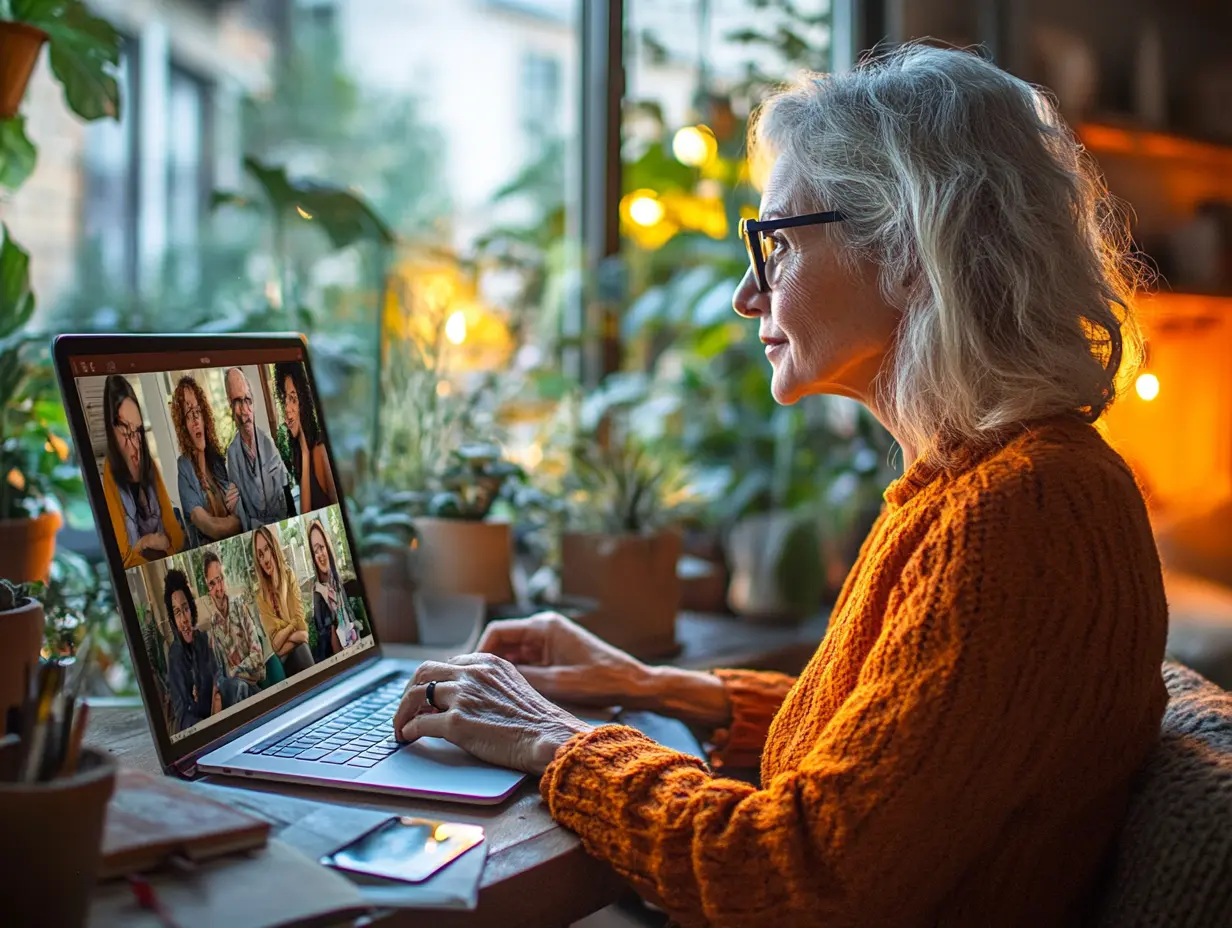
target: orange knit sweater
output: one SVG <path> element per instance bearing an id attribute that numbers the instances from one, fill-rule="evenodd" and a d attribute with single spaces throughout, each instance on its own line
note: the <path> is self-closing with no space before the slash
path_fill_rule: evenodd
<path id="1" fill-rule="evenodd" d="M 1038 926 L 1066 924 L 1089 898 L 1124 808 L 1129 779 L 1157 737 L 1166 695 L 1161 675 L 1167 618 L 1160 566 L 1142 498 L 1127 467 L 1090 425 L 1066 417 L 1035 424 L 988 453 L 962 452 L 946 471 L 918 462 L 886 491 L 886 507 L 845 584 L 821 647 L 796 683 L 780 676 L 723 671 L 735 718 L 718 742 L 730 762 L 762 749 L 762 788 L 716 777 L 697 760 L 659 746 L 631 728 L 608 726 L 578 736 L 562 747 L 542 779 L 541 792 L 556 820 L 577 832 L 590 852 L 610 863 L 684 925 L 779 926 Z"/>

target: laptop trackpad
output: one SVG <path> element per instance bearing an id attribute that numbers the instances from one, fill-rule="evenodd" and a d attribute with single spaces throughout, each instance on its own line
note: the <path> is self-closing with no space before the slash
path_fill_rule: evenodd
<path id="1" fill-rule="evenodd" d="M 451 796 L 476 799 L 493 799 L 504 796 L 526 776 L 519 772 L 483 763 L 468 753 L 441 739 L 425 738 L 401 749 L 364 774 L 359 781 L 384 786 L 402 787 L 417 793 L 435 793 L 447 798 Z"/>

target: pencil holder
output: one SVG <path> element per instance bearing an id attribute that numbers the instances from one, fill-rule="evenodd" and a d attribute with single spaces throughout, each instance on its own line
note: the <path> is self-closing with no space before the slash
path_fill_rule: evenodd
<path id="1" fill-rule="evenodd" d="M 0 748 L 0 906 L 3 924 L 29 926 L 84 926 L 100 860 L 106 810 L 114 788 L 115 764 L 109 754 L 89 748 L 83 748 L 75 775 L 39 783 L 16 783 L 17 750 L 15 745 Z"/>

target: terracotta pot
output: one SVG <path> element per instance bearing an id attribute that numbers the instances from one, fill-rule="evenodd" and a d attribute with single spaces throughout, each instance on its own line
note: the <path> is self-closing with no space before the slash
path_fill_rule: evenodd
<path id="1" fill-rule="evenodd" d="M 28 24 L 16 22 L 0 22 L 0 118 L 8 119 L 16 116 L 24 96 L 29 80 L 43 44 L 49 38 L 45 32 Z"/>
<path id="2" fill-rule="evenodd" d="M 418 625 L 413 595 L 414 589 L 408 566 L 408 557 L 388 552 L 378 557 L 361 561 L 359 566 L 371 611 L 370 617 L 379 639 L 384 643 L 414 644 L 419 642 Z"/>
<path id="3" fill-rule="evenodd" d="M 0 843 L 0 892 L 6 925 L 43 925 L 70 926 L 85 925 L 101 857 L 105 820 L 114 785 L 116 766 L 109 754 L 92 748 L 83 748 L 76 774 L 33 784 L 14 783 L 16 752 L 14 743 L 0 750 L 0 831 L 5 840 Z"/>
<path id="4" fill-rule="evenodd" d="M 681 546 L 680 537 L 672 532 L 649 535 L 610 535 L 595 533 L 565 533 L 562 538 L 562 595 L 594 599 L 598 604 L 593 611 L 579 615 L 577 621 L 604 640 L 642 659 L 661 658 L 675 654 L 679 649 L 675 636 L 675 622 L 681 599 L 681 587 L 677 572 Z"/>
<path id="5" fill-rule="evenodd" d="M 511 580 L 512 558 L 511 530 L 508 524 L 425 517 L 414 519 L 418 539 L 416 577 L 421 587 L 428 592 L 480 595 L 488 606 L 510 603 L 515 599 Z"/>
<path id="6" fill-rule="evenodd" d="M 18 583 L 48 580 L 55 547 L 56 534 L 62 523 L 60 513 L 48 512 L 34 518 L 0 520 L 0 577 Z"/>
<path id="7" fill-rule="evenodd" d="M 3 728 L 5 711 L 11 706 L 18 705 L 22 702 L 27 676 L 27 667 L 32 675 L 37 667 L 44 637 L 44 612 L 42 604 L 35 599 L 26 604 L 8 611 L 0 612 L 0 639 L 6 643 L 0 650 L 0 733 Z"/>

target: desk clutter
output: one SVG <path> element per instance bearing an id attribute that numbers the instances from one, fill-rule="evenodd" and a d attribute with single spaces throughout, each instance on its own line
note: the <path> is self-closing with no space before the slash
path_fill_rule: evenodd
<path id="1" fill-rule="evenodd" d="M 22 703 L 4 714 L 7 733 L 0 739 L 0 923 L 26 926 L 226 925 L 228 928 L 273 928 L 329 916 L 343 917 L 391 907 L 474 909 L 486 855 L 482 827 L 400 817 L 394 814 L 200 782 L 187 783 L 116 765 L 106 752 L 82 746 L 89 705 L 77 697 L 81 664 L 44 662 L 27 675 Z M 382 871 L 403 874 L 403 880 L 345 873 L 322 864 L 324 858 L 354 871 L 362 838 L 404 825 L 396 841 L 386 845 L 386 866 Z M 298 887 L 296 894 L 270 894 L 271 884 Z M 416 865 L 389 867 L 392 846 L 395 864 L 416 860 Z"/>
<path id="2" fill-rule="evenodd" d="M 25 668 L 24 682 L 19 678 L 17 692 L 20 704 L 4 707 L 5 734 L 0 741 L 0 898 L 7 925 L 81 925 L 97 875 L 106 809 L 114 787 L 115 765 L 108 755 L 81 747 L 89 708 L 77 698 L 85 660 L 42 662 Z"/>
<path id="3" fill-rule="evenodd" d="M 272 792 L 229 787 L 205 781 L 184 785 L 165 780 L 160 790 L 168 785 L 190 797 L 186 801 L 225 809 L 239 820 L 261 822 L 268 838 L 265 848 L 245 856 L 221 855 L 198 865 L 167 868 L 145 875 L 134 889 L 120 880 L 100 883 L 90 905 L 89 924 L 95 928 L 115 926 L 226 926 L 230 928 L 266 928 L 316 921 L 329 916 L 334 920 L 383 909 L 475 909 L 487 848 L 482 844 L 469 850 L 421 882 L 411 883 L 343 873 L 321 865 L 319 859 L 339 851 L 395 817 L 388 812 L 291 797 Z M 270 893 L 270 886 L 296 886 L 296 893 Z"/>

